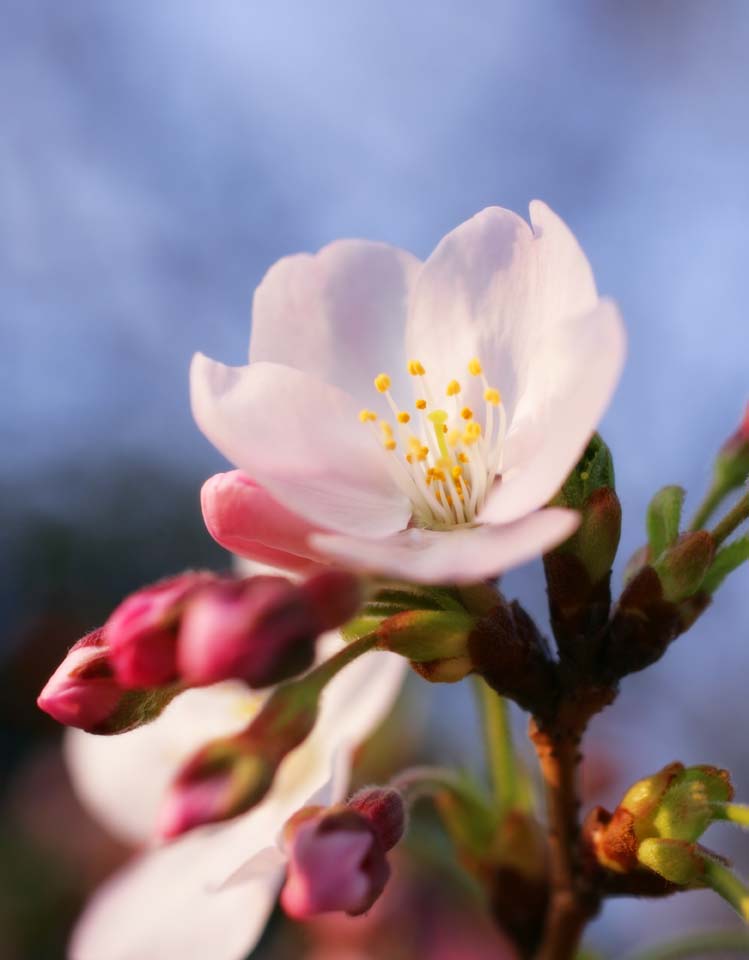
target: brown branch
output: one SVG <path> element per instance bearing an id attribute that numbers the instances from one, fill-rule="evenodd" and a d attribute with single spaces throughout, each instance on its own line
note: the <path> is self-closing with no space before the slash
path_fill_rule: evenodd
<path id="1" fill-rule="evenodd" d="M 580 757 L 579 750 L 580 732 L 576 729 L 543 726 L 533 719 L 530 730 L 530 736 L 535 746 L 546 788 L 549 822 L 549 846 L 551 891 L 543 939 L 535 960 L 573 960 L 586 923 L 597 913 L 600 903 L 599 895 L 589 882 L 583 869 L 580 835 L 577 772 Z"/>

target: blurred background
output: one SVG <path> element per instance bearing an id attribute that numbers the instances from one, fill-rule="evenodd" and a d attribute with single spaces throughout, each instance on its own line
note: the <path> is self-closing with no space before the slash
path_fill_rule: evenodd
<path id="1" fill-rule="evenodd" d="M 66 648 L 135 586 L 192 565 L 226 566 L 227 558 L 203 530 L 197 499 L 201 481 L 224 464 L 191 423 L 186 370 L 195 350 L 236 365 L 246 360 L 252 290 L 276 258 L 350 235 L 384 240 L 425 256 L 445 232 L 486 205 L 501 204 L 525 214 L 530 198 L 542 197 L 569 222 L 592 261 L 600 289 L 620 302 L 630 333 L 630 362 L 602 430 L 615 455 L 625 523 L 621 562 L 642 542 L 644 507 L 657 486 L 676 481 L 689 488 L 693 507 L 707 480 L 711 456 L 736 425 L 749 394 L 746 225 L 749 218 L 749 5 L 742 1 L 628 0 L 413 2 L 166 0 L 158 4 L 3 0 L 0 39 L 0 403 L 2 546 L 0 557 L 0 956 L 12 960 L 62 957 L 68 928 L 89 888 L 127 855 L 86 818 L 69 791 L 59 755 L 59 730 L 34 708 L 35 695 Z M 590 734 L 589 801 L 612 805 L 627 783 L 675 758 L 730 767 L 741 799 L 749 799 L 746 679 L 749 662 L 747 571 L 743 569 L 724 586 L 719 604 L 653 670 L 627 679 L 617 706 L 597 719 Z M 737 924 L 730 911 L 712 896 L 694 892 L 667 903 L 610 903 L 589 931 L 588 944 L 611 958 L 672 933 Z M 480 761 L 472 704 L 464 690 L 411 688 L 419 735 L 407 746 L 413 758 L 426 759 L 438 739 L 454 759 Z M 455 910 L 445 959 L 492 956 L 468 905 Z M 452 882 L 422 865 L 398 874 L 415 903 L 435 903 Z M 347 957 L 394 957 L 373 930 L 332 933 Z M 263 943 L 262 957 L 300 956 L 299 935 L 277 919 Z M 509 584 L 543 617 L 543 583 L 536 567 L 513 574 Z M 749 873 L 749 845 L 716 826 L 712 843 Z M 332 959 L 324 923 L 304 949 Z"/>

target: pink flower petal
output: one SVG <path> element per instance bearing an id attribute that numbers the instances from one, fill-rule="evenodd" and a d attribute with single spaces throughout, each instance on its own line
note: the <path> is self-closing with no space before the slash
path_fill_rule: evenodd
<path id="1" fill-rule="evenodd" d="M 238 470 L 215 475 L 205 482 L 200 494 L 204 520 L 209 532 L 218 543 L 236 555 L 283 569 L 299 573 L 315 570 L 317 555 L 307 540 L 310 534 L 321 529 L 281 506 L 265 489 Z"/>
<path id="2" fill-rule="evenodd" d="M 334 242 L 313 255 L 301 254 L 284 258 L 272 266 L 255 292 L 250 351 L 250 362 L 270 361 L 303 370 L 350 393 L 361 406 L 371 406 L 378 399 L 373 387 L 373 378 L 382 371 L 390 373 L 395 386 L 407 382 L 404 334 L 410 291 L 421 267 L 420 261 L 410 253 L 381 243 L 347 239 Z"/>
<path id="3" fill-rule="evenodd" d="M 495 207 L 485 209 L 446 235 L 426 262 L 415 287 L 407 331 L 407 352 L 424 363 L 434 392 L 440 397 L 451 378 L 457 378 L 463 386 L 465 402 L 476 411 L 482 409 L 481 383 L 466 374 L 467 363 L 475 356 L 480 359 L 491 385 L 500 390 L 510 415 L 523 391 L 527 373 L 533 370 L 534 356 L 548 326 L 562 323 L 567 317 L 593 308 L 598 296 L 588 262 L 570 231 L 546 206 L 537 201 L 531 207 L 536 234 L 522 218 L 510 211 Z"/>
<path id="4" fill-rule="evenodd" d="M 626 352 L 625 333 L 616 305 L 603 299 L 591 312 L 568 319 L 566 323 L 552 328 L 534 357 L 534 367 L 523 395 L 515 411 L 511 430 L 506 443 L 502 478 L 491 493 L 479 519 L 489 523 L 508 523 L 547 503 L 559 489 L 583 452 L 610 401 L 621 372 Z"/>
<path id="5" fill-rule="evenodd" d="M 424 583 L 467 583 L 498 575 L 538 556 L 571 535 L 577 527 L 578 517 L 574 512 L 556 509 L 547 509 L 526 516 L 511 524 L 500 526 L 488 525 L 444 531 L 412 529 L 378 540 L 327 534 L 314 534 L 313 541 L 318 548 L 335 560 L 357 569 Z"/>
<path id="6" fill-rule="evenodd" d="M 358 420 L 358 407 L 351 396 L 300 371 L 270 363 L 255 363 L 245 368 L 230 368 L 197 354 L 192 363 L 191 378 L 193 414 L 202 431 L 228 459 L 263 486 L 283 505 L 311 522 L 353 535 L 387 535 L 405 527 L 411 514 L 410 504 L 388 473 L 387 460 L 375 438 Z"/>

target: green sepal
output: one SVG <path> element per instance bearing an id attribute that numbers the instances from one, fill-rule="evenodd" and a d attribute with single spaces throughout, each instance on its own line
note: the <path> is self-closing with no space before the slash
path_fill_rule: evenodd
<path id="1" fill-rule="evenodd" d="M 744 535 L 729 543 L 719 549 L 711 566 L 702 584 L 702 589 L 708 593 L 712 594 L 719 588 L 726 577 L 745 562 L 749 561 L 749 535 Z"/>
<path id="2" fill-rule="evenodd" d="M 664 487 L 653 497 L 648 506 L 646 524 L 651 559 L 657 560 L 665 550 L 673 545 L 676 541 L 679 533 L 685 494 L 685 490 L 679 486 L 672 485 Z"/>

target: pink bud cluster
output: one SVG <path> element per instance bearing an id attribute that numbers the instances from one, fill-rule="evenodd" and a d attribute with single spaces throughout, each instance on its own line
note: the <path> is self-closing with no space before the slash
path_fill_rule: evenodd
<path id="1" fill-rule="evenodd" d="M 316 637 L 353 617 L 361 600 L 359 581 L 352 574 L 328 569 L 299 584 L 278 576 L 260 576 L 239 580 L 202 572 L 187 572 L 143 588 L 130 595 L 113 611 L 105 625 L 77 642 L 50 679 L 38 699 L 39 707 L 61 723 L 93 732 L 116 732 L 106 727 L 129 695 L 169 686 L 189 687 L 206 685 L 228 679 L 241 679 L 254 688 L 268 687 L 304 671 L 313 663 Z"/>
<path id="2" fill-rule="evenodd" d="M 285 833 L 288 846 L 289 860 L 286 882 L 281 895 L 281 903 L 287 914 L 300 921 L 324 912 L 340 911 L 356 916 L 369 910 L 385 888 L 390 872 L 386 854 L 401 838 L 405 830 L 406 814 L 404 802 L 399 792 L 389 788 L 367 788 L 355 795 L 347 804 L 328 808 L 307 808 L 298 812 L 287 824 Z"/>

